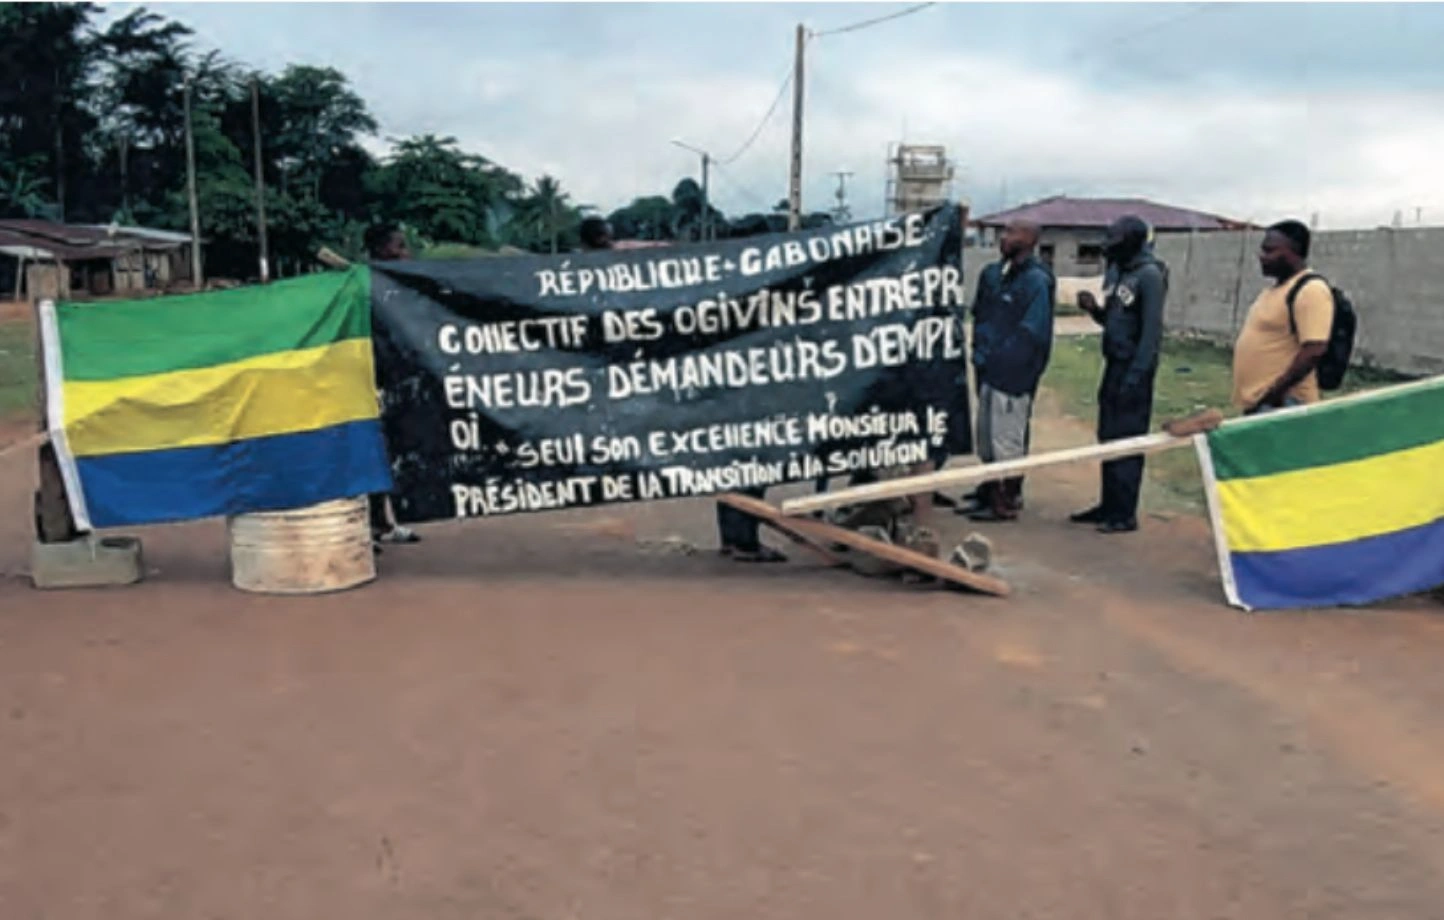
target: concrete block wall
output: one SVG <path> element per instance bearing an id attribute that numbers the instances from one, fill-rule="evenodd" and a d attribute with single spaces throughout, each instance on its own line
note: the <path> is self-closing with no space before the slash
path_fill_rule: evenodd
<path id="1" fill-rule="evenodd" d="M 1444 228 L 1385 229 L 1319 232 L 1313 236 L 1311 265 L 1348 293 L 1360 317 L 1355 357 L 1360 362 L 1406 374 L 1421 375 L 1444 374 Z M 1155 250 L 1170 269 L 1170 287 L 1165 319 L 1169 331 L 1204 336 L 1228 343 L 1234 339 L 1253 300 L 1268 283 L 1259 272 L 1257 254 L 1262 235 L 1260 231 L 1159 235 Z M 970 303 L 980 267 L 997 258 L 996 248 L 970 247 L 964 250 L 965 282 Z M 1060 303 L 1065 291 L 1073 288 L 1060 282 Z"/>
<path id="2" fill-rule="evenodd" d="M 1365 231 L 1333 231 L 1314 234 L 1311 265 L 1348 293 L 1359 314 L 1360 326 L 1355 352 L 1362 362 L 1403 373 L 1424 375 L 1444 373 L 1444 228 L 1384 229 Z M 1170 292 L 1165 319 L 1170 330 L 1233 340 L 1251 303 L 1267 283 L 1258 271 L 1257 254 L 1262 232 L 1244 231 L 1159 237 L 1155 251 L 1170 267 Z"/>

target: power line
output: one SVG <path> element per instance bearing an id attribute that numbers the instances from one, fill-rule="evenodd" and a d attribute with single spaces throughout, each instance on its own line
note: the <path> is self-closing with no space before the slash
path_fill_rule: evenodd
<path id="1" fill-rule="evenodd" d="M 722 179 L 732 188 L 741 193 L 747 198 L 770 213 L 776 202 L 766 202 L 765 196 L 759 195 L 752 189 L 731 176 L 728 172 L 718 167 L 716 171 L 717 176 Z"/>
<path id="2" fill-rule="evenodd" d="M 769 108 L 745 142 L 731 155 L 722 159 L 712 158 L 712 165 L 719 168 L 718 175 L 722 175 L 720 168 L 734 163 L 744 155 L 757 140 L 777 110 L 788 89 L 797 77 L 799 63 L 794 63 L 781 83 Z M 890 14 L 819 32 L 808 31 L 804 34 L 802 25 L 798 27 L 799 54 L 805 38 L 816 38 L 856 31 L 916 13 L 937 3 L 925 2 Z M 729 178 L 728 181 L 736 187 L 741 188 Z"/>
<path id="3" fill-rule="evenodd" d="M 759 136 L 776 111 L 791 84 L 793 76 L 791 66 L 789 66 L 788 71 L 771 105 L 746 142 L 735 152 L 729 157 L 716 161 L 717 165 L 728 165 L 736 161 L 749 149 Z"/>
<path id="4" fill-rule="evenodd" d="M 871 19 L 862 21 L 845 26 L 818 32 L 814 31 L 809 32 L 809 38 L 816 38 L 856 31 L 916 13 L 937 4 L 933 2 L 925 2 L 900 11 Z"/>
<path id="5" fill-rule="evenodd" d="M 1092 54 L 1102 52 L 1152 32 L 1185 21 L 1201 14 L 1219 12 L 1227 8 L 1228 4 L 1206 2 L 1191 4 L 1182 12 L 1148 23 L 1144 23 L 1135 29 L 1111 33 L 1100 37 L 1100 41 L 1081 44 L 1066 59 L 1071 63 L 1077 63 Z"/>

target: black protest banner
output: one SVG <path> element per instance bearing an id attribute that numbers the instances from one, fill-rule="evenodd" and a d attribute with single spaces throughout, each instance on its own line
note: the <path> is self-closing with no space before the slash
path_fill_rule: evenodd
<path id="1" fill-rule="evenodd" d="M 963 297 L 960 210 L 947 205 L 932 212 L 809 232 L 659 248 L 456 261 L 383 263 L 372 266 L 373 335 L 383 396 L 383 421 L 397 485 L 393 498 L 397 518 L 410 522 L 713 494 L 860 471 L 912 466 L 947 453 L 972 452 L 961 314 Z"/>

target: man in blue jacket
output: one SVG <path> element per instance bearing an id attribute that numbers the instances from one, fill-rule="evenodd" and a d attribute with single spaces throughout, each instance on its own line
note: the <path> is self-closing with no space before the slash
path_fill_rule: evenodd
<path id="1" fill-rule="evenodd" d="M 1014 221 L 1005 228 L 999 243 L 1002 259 L 987 266 L 979 277 L 973 308 L 972 358 L 978 382 L 978 454 L 985 464 L 1019 458 L 1027 454 L 1034 397 L 1051 355 L 1054 319 L 1055 279 L 1035 254 L 1040 228 L 1031 222 Z M 977 509 L 969 516 L 976 521 L 1014 520 L 1021 509 L 1022 477 L 1011 477 L 981 485 L 977 495 Z"/>
<path id="2" fill-rule="evenodd" d="M 1109 229 L 1104 250 L 1108 263 L 1104 280 L 1105 303 L 1100 307 L 1089 291 L 1079 294 L 1079 305 L 1103 327 L 1102 346 L 1106 366 L 1098 394 L 1099 411 L 1097 436 L 1100 442 L 1146 434 L 1150 426 L 1155 377 L 1159 361 L 1168 278 L 1167 268 L 1153 253 L 1151 227 L 1140 218 L 1132 215 L 1120 218 Z M 1140 455 L 1102 463 L 1101 504 L 1072 516 L 1073 522 L 1097 525 L 1099 532 L 1114 534 L 1135 531 L 1145 459 Z"/>

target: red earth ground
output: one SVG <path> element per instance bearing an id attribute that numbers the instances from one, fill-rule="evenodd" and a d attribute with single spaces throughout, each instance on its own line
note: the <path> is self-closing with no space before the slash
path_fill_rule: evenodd
<path id="1" fill-rule="evenodd" d="M 794 563 L 750 568 L 715 558 L 709 503 L 681 502 L 430 526 L 423 545 L 387 549 L 375 584 L 335 596 L 284 599 L 243 594 L 228 586 L 224 527 L 214 522 L 142 531 L 150 577 L 135 588 L 39 593 L 26 581 L 33 450 L 0 457 L 0 911 L 3 920 L 527 918 L 794 918 L 1421 919 L 1444 916 L 1444 684 L 1442 608 L 1418 599 L 1358 612 L 1246 615 L 1223 606 L 1206 525 L 1196 518 L 1148 519 L 1139 535 L 1104 538 L 1059 521 L 1091 498 L 1093 470 L 1064 470 L 1030 479 L 1026 520 L 988 530 L 1016 595 L 1004 600 L 919 588 Z M 1041 423 L 1041 448 L 1086 440 L 1086 428 L 1050 413 Z M 951 540 L 963 534 L 962 518 L 945 518 Z"/>

